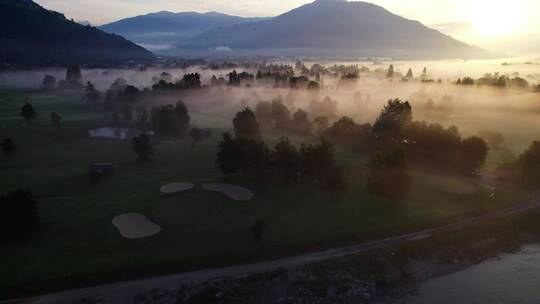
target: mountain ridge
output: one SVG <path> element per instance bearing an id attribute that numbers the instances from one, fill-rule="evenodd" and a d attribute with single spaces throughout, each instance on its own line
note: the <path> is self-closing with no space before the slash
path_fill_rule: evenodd
<path id="1" fill-rule="evenodd" d="M 337 0 L 319 0 L 294 9 L 271 19 L 249 24 L 211 30 L 189 39 L 179 42 L 176 51 L 180 54 L 193 54 L 198 51 L 211 56 L 213 48 L 226 47 L 240 54 L 311 56 L 393 57 L 406 59 L 413 58 L 477 58 L 489 56 L 489 53 L 477 47 L 466 44 L 426 26 L 417 21 L 404 18 L 390 12 L 382 7 L 368 2 Z"/>
<path id="2" fill-rule="evenodd" d="M 68 19 L 62 14 L 45 8 L 30 0 L 0 0 L 0 64 L 7 65 L 58 65 L 116 63 L 120 61 L 139 60 L 154 60 L 155 56 L 143 48 L 117 35 L 108 34 L 90 26 L 85 26 Z"/>

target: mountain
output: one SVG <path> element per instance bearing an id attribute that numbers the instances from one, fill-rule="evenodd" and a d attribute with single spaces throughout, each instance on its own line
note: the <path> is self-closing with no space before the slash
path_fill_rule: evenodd
<path id="1" fill-rule="evenodd" d="M 195 37 L 182 41 L 176 46 L 175 53 L 186 55 L 216 55 L 228 53 L 227 56 L 264 55 L 343 57 L 387 57 L 407 59 L 476 58 L 488 56 L 487 52 L 477 47 L 468 45 L 427 27 L 417 21 L 409 20 L 391 13 L 380 6 L 364 2 L 350 2 L 343 0 L 319 0 L 295 9 L 270 20 L 211 30 Z M 222 50 L 232 50 L 226 53 Z"/>
<path id="2" fill-rule="evenodd" d="M 260 21 L 268 20 L 268 18 L 246 18 L 214 12 L 204 13 L 189 12 L 177 13 L 162 11 L 120 20 L 100 27 L 104 31 L 121 35 L 141 45 L 157 51 L 166 48 L 179 41 L 187 38 L 191 38 L 209 30 Z"/>
<path id="3" fill-rule="evenodd" d="M 81 64 L 97 64 L 133 60 L 151 60 L 155 58 L 152 53 L 120 36 L 106 33 L 93 27 L 82 25 L 67 19 L 61 14 L 44 8 L 30 0 L 0 0 L 0 65 L 20 65 L 35 66 Z"/>

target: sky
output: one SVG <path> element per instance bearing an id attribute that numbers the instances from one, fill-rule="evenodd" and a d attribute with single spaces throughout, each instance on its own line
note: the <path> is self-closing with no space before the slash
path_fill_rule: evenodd
<path id="1" fill-rule="evenodd" d="M 379 0 L 367 0 L 370 2 L 382 6 L 394 13 L 410 19 L 417 20 L 444 33 L 468 43 L 491 48 L 496 47 L 504 51 L 510 43 L 514 49 L 522 47 L 523 51 L 540 52 L 540 0 Z M 44 7 L 62 12 L 68 17 L 78 21 L 88 21 L 94 25 L 100 25 L 120 19 L 153 12 L 166 10 L 175 12 L 190 11 L 204 12 L 213 11 L 242 16 L 275 16 L 314 0 L 36 0 Z"/>

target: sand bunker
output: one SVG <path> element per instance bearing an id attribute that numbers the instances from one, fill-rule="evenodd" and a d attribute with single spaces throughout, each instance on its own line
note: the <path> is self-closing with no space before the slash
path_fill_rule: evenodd
<path id="1" fill-rule="evenodd" d="M 191 189 L 194 188 L 194 184 L 190 183 L 180 182 L 176 182 L 178 183 L 173 183 L 167 184 L 161 187 L 160 189 L 161 193 L 168 194 L 183 192 Z"/>
<path id="2" fill-rule="evenodd" d="M 213 191 L 221 193 L 225 195 L 231 199 L 239 201 L 246 201 L 251 199 L 255 196 L 253 192 L 245 188 L 239 186 L 227 184 L 214 183 L 210 184 L 206 184 L 201 187 L 205 190 Z"/>
<path id="3" fill-rule="evenodd" d="M 113 225 L 116 226 L 120 233 L 123 237 L 131 239 L 135 239 L 149 237 L 155 235 L 161 231 L 161 227 L 153 223 L 147 219 L 144 215 L 136 213 L 127 213 L 115 217 L 112 221 Z"/>

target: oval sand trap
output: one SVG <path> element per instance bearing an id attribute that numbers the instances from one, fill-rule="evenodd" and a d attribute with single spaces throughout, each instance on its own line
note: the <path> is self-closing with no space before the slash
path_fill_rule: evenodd
<path id="1" fill-rule="evenodd" d="M 239 186 L 227 184 L 213 183 L 209 184 L 205 184 L 201 187 L 205 190 L 213 191 L 221 193 L 225 195 L 231 199 L 239 201 L 246 201 L 251 199 L 254 197 L 254 193 L 248 189 Z"/>
<path id="2" fill-rule="evenodd" d="M 194 188 L 194 184 L 192 183 L 178 182 L 177 183 L 173 183 L 167 184 L 161 187 L 160 189 L 161 193 L 168 194 L 183 192 L 191 189 Z"/>
<path id="3" fill-rule="evenodd" d="M 120 233 L 123 237 L 131 239 L 135 239 L 149 237 L 155 235 L 161 231 L 161 227 L 153 223 L 147 219 L 144 215 L 136 213 L 127 213 L 115 217 L 112 221 L 113 225 L 116 226 Z"/>

